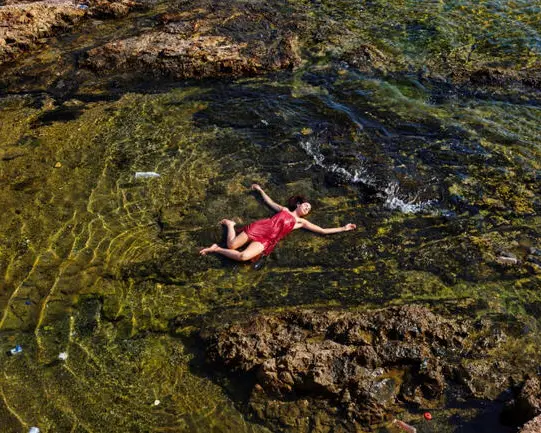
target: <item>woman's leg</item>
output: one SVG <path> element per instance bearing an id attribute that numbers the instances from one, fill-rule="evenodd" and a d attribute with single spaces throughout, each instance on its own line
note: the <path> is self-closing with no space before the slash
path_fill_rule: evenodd
<path id="1" fill-rule="evenodd" d="M 228 249 L 232 249 L 235 250 L 239 248 L 245 244 L 249 241 L 249 239 L 246 233 L 242 231 L 237 237 L 234 229 L 235 221 L 224 219 L 220 222 L 227 227 L 227 245 Z"/>
<path id="2" fill-rule="evenodd" d="M 217 253 L 234 260 L 239 261 L 246 261 L 250 260 L 263 252 L 265 246 L 259 242 L 251 242 L 245 250 L 241 252 L 232 249 L 222 248 L 215 244 L 210 247 L 202 249 L 200 252 L 201 255 L 205 255 L 211 252 Z"/>

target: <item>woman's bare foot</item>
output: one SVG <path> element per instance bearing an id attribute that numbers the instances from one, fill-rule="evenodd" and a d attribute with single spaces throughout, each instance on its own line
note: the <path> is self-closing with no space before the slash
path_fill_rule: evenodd
<path id="1" fill-rule="evenodd" d="M 205 248 L 204 247 L 201 251 L 200 249 L 200 255 L 206 255 L 209 253 L 214 252 L 219 248 L 218 244 L 214 244 L 209 247 Z"/>
<path id="2" fill-rule="evenodd" d="M 233 221 L 228 219 L 224 219 L 220 221 L 221 224 L 229 227 L 233 227 L 237 224 Z"/>

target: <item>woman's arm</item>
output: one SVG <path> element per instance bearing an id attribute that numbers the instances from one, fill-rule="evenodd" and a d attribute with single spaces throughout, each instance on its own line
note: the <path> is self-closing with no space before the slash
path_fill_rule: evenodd
<path id="1" fill-rule="evenodd" d="M 331 234 L 349 231 L 356 229 L 356 225 L 351 223 L 348 224 L 342 227 L 330 228 L 323 228 L 304 219 L 299 219 L 300 226 L 295 228 L 303 228 L 319 234 Z"/>
<path id="2" fill-rule="evenodd" d="M 263 199 L 267 205 L 277 212 L 282 210 L 284 207 L 274 202 L 263 190 L 258 184 L 253 184 L 251 188 L 253 190 L 259 191 Z"/>

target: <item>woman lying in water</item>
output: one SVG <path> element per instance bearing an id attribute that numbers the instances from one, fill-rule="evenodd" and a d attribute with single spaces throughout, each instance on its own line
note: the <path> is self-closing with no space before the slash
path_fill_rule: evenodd
<path id="1" fill-rule="evenodd" d="M 311 206 L 304 197 L 297 195 L 290 198 L 287 207 L 275 203 L 263 190 L 259 185 L 254 184 L 251 189 L 259 191 L 266 204 L 277 212 L 273 217 L 253 222 L 247 226 L 237 235 L 235 231 L 235 221 L 225 219 L 220 222 L 227 227 L 227 248 L 223 248 L 215 244 L 200 251 L 201 256 L 210 253 L 217 253 L 237 261 L 246 261 L 254 259 L 261 255 L 266 255 L 270 254 L 278 242 L 293 230 L 303 228 L 321 234 L 331 234 L 353 230 L 357 227 L 351 223 L 342 227 L 330 228 L 323 228 L 316 225 L 303 218 L 310 212 Z M 236 251 L 241 247 L 248 243 L 248 247 L 242 251 Z"/>

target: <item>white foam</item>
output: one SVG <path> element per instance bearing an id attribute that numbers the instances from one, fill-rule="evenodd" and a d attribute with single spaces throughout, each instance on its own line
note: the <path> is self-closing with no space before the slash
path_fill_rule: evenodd
<path id="1" fill-rule="evenodd" d="M 319 144 L 311 141 L 301 142 L 301 146 L 313 160 L 312 166 L 318 166 L 323 168 L 330 172 L 340 174 L 349 182 L 354 184 L 357 183 L 363 183 L 369 185 L 374 185 L 373 179 L 369 176 L 368 176 L 366 168 L 362 166 L 353 170 L 352 172 L 336 164 L 328 165 L 324 163 L 325 159 L 324 155 L 321 153 Z"/>
<path id="2" fill-rule="evenodd" d="M 324 163 L 325 157 L 320 150 L 320 144 L 312 140 L 301 141 L 301 146 L 312 159 L 312 164 L 309 168 L 313 166 L 321 167 L 330 172 L 339 174 L 347 181 L 353 184 L 358 183 L 362 183 L 373 187 L 377 187 L 375 180 L 368 173 L 366 167 L 362 166 L 351 171 L 336 164 L 328 165 Z M 424 212 L 428 211 L 437 202 L 434 200 L 424 201 L 419 201 L 418 195 L 411 197 L 401 197 L 399 182 L 390 182 L 380 195 L 384 200 L 384 206 L 389 209 L 399 211 L 408 214 Z"/>
<path id="3" fill-rule="evenodd" d="M 399 194 L 400 188 L 399 184 L 396 182 L 392 182 L 385 188 L 384 193 L 385 193 L 384 198 L 385 199 L 384 206 L 389 209 L 394 210 L 398 210 L 404 213 L 409 214 L 424 212 L 430 209 L 435 204 L 435 200 L 419 201 L 417 195 L 412 198 L 401 198 Z"/>

